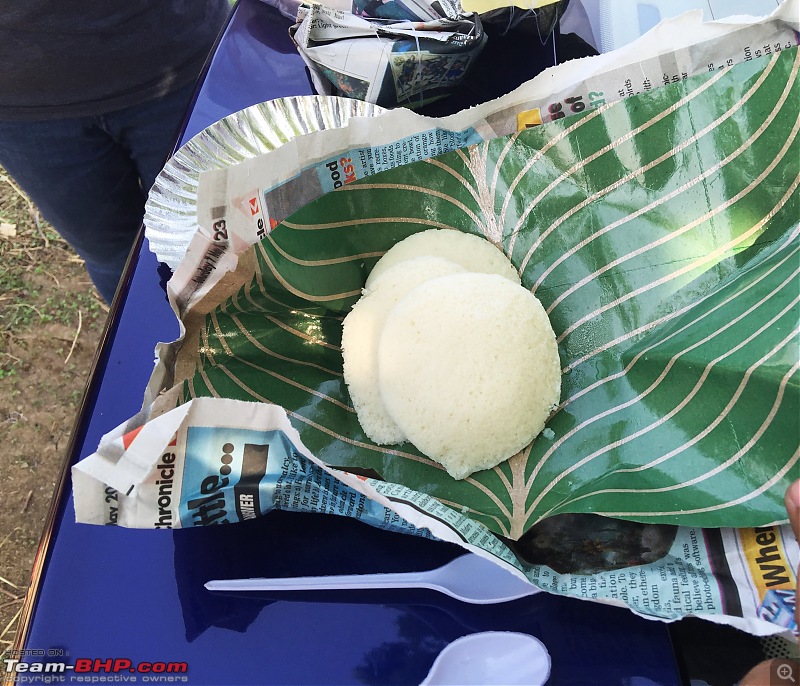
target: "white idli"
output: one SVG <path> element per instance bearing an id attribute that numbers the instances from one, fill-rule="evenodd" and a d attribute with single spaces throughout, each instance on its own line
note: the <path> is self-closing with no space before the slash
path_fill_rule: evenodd
<path id="1" fill-rule="evenodd" d="M 366 281 L 366 288 L 370 289 L 383 272 L 404 261 L 422 256 L 433 256 L 445 258 L 460 265 L 470 272 L 497 274 L 517 284 L 520 284 L 520 277 L 514 266 L 499 249 L 485 238 L 453 229 L 430 229 L 412 235 L 402 240 L 389 249 L 374 266 Z"/>
<path id="2" fill-rule="evenodd" d="M 376 280 L 372 289 L 358 301 L 344 319 L 342 336 L 343 374 L 359 421 L 365 434 L 377 444 L 397 443 L 405 440 L 404 434 L 387 413 L 383 405 L 378 385 L 377 368 L 377 350 L 379 337 L 388 312 L 409 292 L 428 280 L 465 271 L 463 267 L 439 257 L 419 257 L 401 263 L 385 271 L 380 280 Z"/>
<path id="3" fill-rule="evenodd" d="M 378 348 L 378 376 L 381 397 L 387 411 L 408 440 L 424 454 L 441 463 L 452 477 L 460 480 L 475 471 L 492 467 L 525 448 L 542 430 L 549 415 L 560 399 L 560 364 L 554 333 L 543 307 L 531 292 L 497 275 L 466 273 L 433 279 L 410 291 L 391 311 L 385 321 Z"/>

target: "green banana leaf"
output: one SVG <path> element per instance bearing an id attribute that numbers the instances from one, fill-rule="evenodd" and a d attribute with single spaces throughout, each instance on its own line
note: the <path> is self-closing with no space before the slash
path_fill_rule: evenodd
<path id="1" fill-rule="evenodd" d="M 256 247 L 258 275 L 205 319 L 198 370 L 183 386 L 183 399 L 210 395 L 273 402 L 285 407 L 307 446 L 330 465 L 361 470 L 432 496 L 479 521 L 497 534 L 516 539 L 542 518 L 561 513 L 596 513 L 621 519 L 702 527 L 752 527 L 786 519 L 782 493 L 797 470 L 800 425 L 798 399 L 798 219 L 800 215 L 798 50 L 792 49 L 668 86 L 542 126 L 375 175 L 326 195 L 292 215 Z M 439 226 L 484 235 L 508 255 L 547 310 L 557 336 L 564 371 L 561 405 L 532 446 L 499 466 L 457 482 L 411 445 L 375 446 L 362 432 L 342 378 L 341 319 L 358 297 L 370 268 L 388 248 L 412 233 Z"/>

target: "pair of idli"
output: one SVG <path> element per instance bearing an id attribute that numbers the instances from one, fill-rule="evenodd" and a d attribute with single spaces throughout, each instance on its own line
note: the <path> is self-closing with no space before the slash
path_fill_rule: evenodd
<path id="1" fill-rule="evenodd" d="M 496 465 L 523 449 L 541 432 L 560 395 L 560 367 L 555 337 L 546 313 L 536 297 L 520 285 L 519 276 L 511 263 L 495 246 L 478 236 L 447 229 L 424 231 L 399 242 L 378 261 L 366 283 L 364 294 L 344 320 L 342 342 L 345 379 L 360 423 L 366 435 L 378 445 L 410 441 L 421 452 L 441 464 L 456 480 Z"/>

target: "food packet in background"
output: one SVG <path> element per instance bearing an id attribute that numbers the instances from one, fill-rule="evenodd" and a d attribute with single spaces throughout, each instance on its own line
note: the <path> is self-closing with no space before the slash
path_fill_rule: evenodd
<path id="1" fill-rule="evenodd" d="M 400 105 L 414 108 L 444 97 L 458 87 L 487 41 L 478 14 L 464 14 L 459 5 L 436 1 L 430 4 L 420 0 L 355 0 L 352 13 L 317 4 L 299 9 L 298 23 L 289 30 L 300 54 L 309 68 L 315 87 L 319 93 L 349 97 L 389 107 Z"/>

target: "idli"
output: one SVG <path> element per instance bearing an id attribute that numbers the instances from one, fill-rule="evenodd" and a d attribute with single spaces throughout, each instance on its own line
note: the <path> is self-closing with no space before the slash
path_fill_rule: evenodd
<path id="1" fill-rule="evenodd" d="M 366 281 L 366 289 L 370 288 L 383 272 L 404 261 L 422 256 L 433 256 L 445 258 L 460 265 L 470 272 L 497 274 L 517 284 L 521 282 L 517 270 L 504 254 L 493 244 L 483 237 L 453 229 L 430 229 L 412 235 L 402 240 L 389 249 L 374 266 Z"/>
<path id="2" fill-rule="evenodd" d="M 426 282 L 412 290 L 388 313 L 380 336 L 377 355 L 379 388 L 384 407 L 406 438 L 424 454 L 442 464 L 451 476 L 459 480 L 478 470 L 491 468 L 525 448 L 544 428 L 546 420 L 560 398 L 560 366 L 556 340 L 548 318 L 537 298 L 524 288 L 498 275 L 466 273 L 440 277 Z"/>
<path id="3" fill-rule="evenodd" d="M 439 257 L 419 257 L 403 262 L 385 271 L 382 275 L 356 304 L 344 319 L 342 337 L 343 373 L 360 424 L 366 435 L 377 444 L 397 443 L 405 440 L 405 436 L 385 410 L 378 387 L 377 366 L 377 354 L 378 342 L 387 314 L 407 293 L 428 280 L 465 271 L 463 267 Z"/>

